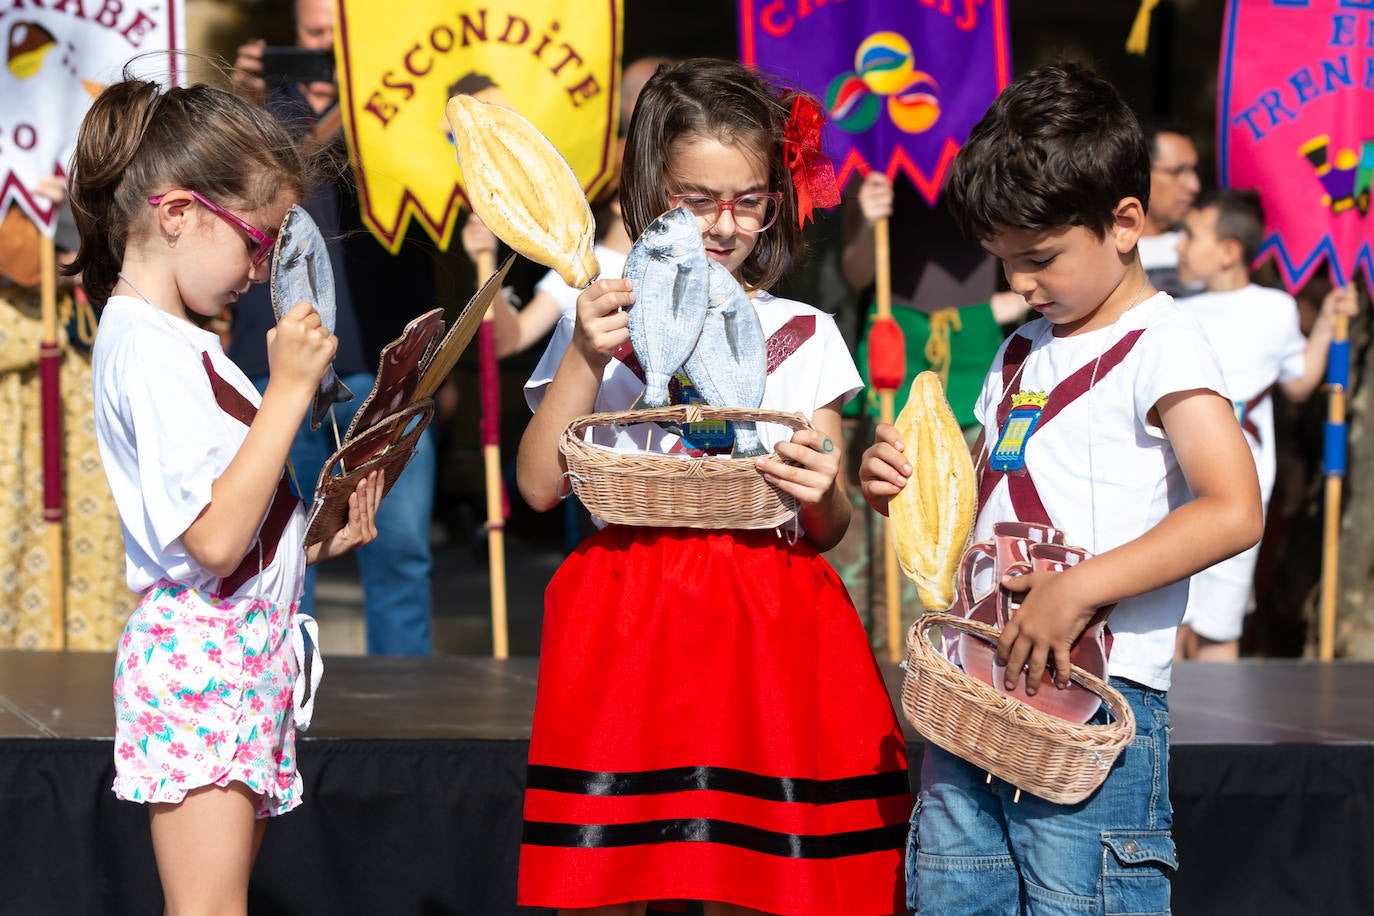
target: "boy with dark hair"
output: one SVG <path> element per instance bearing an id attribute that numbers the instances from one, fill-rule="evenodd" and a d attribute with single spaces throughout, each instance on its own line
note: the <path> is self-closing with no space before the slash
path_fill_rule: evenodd
<path id="1" fill-rule="evenodd" d="M 1195 322 L 1149 284 L 1136 252 L 1149 192 L 1149 156 L 1137 120 L 1112 86 L 1075 65 L 1041 67 L 1014 82 L 998 97 L 958 155 L 946 195 L 961 228 L 1001 261 L 1009 284 L 1040 316 L 1008 338 L 987 376 L 976 411 L 984 432 L 975 448 L 981 473 L 976 539 L 990 540 L 994 523 L 1006 520 L 1051 524 L 1093 556 L 1062 572 L 1036 572 L 999 583 L 1020 596 L 1021 608 L 1003 629 L 997 651 L 1011 689 L 1023 675 L 1030 694 L 1050 667 L 1057 687 L 1068 686 L 1069 648 L 1099 608 L 1116 605 L 1107 622 L 1115 638 L 1107 674 L 1135 711 L 1137 733 L 1095 793 L 1079 805 L 1058 805 L 1016 790 L 938 747 L 927 744 L 908 854 L 909 902 L 919 913 L 1167 913 L 1171 872 L 1176 868 L 1167 780 L 1169 718 L 1167 700 L 1176 628 L 1185 608 L 1188 576 L 1257 542 L 1262 520 L 1254 467 L 1224 389 L 1220 367 Z M 891 426 L 881 426 L 861 466 L 862 492 L 882 512 L 913 471 Z M 1021 440 L 1006 436 L 1012 399 L 1020 392 L 1042 396 L 1039 420 Z M 990 443 L 998 443 L 996 469 L 983 460 Z"/>
<path id="2" fill-rule="evenodd" d="M 1276 385 L 1291 402 L 1304 403 L 1322 382 L 1336 314 L 1355 315 L 1358 306 L 1352 286 L 1334 289 L 1327 295 L 1308 339 L 1300 331 L 1297 304 L 1287 293 L 1251 283 L 1250 270 L 1264 237 L 1264 214 L 1258 193 L 1250 190 L 1228 189 L 1205 195 L 1187 215 L 1178 245 L 1180 278 L 1203 285 L 1204 293 L 1188 298 L 1181 306 L 1199 322 L 1218 356 L 1229 393 L 1257 467 L 1262 502 L 1266 511 L 1277 473 L 1272 394 Z M 1237 659 L 1244 617 L 1249 607 L 1259 545 L 1192 576 L 1185 615 L 1178 633 L 1176 657 L 1218 661 Z"/>

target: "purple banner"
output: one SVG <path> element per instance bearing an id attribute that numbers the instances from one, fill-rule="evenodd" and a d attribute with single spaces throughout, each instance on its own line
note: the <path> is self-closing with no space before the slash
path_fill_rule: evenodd
<path id="1" fill-rule="evenodd" d="M 830 115 L 825 144 L 841 188 L 853 173 L 879 169 L 893 179 L 904 171 L 932 206 L 938 197 L 946 173 L 963 141 L 1011 76 L 1006 0 L 740 0 L 741 60 L 817 97 Z"/>

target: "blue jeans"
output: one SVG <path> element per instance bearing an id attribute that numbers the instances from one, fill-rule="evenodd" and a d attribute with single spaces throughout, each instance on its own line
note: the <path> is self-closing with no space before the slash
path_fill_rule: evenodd
<path id="1" fill-rule="evenodd" d="M 1015 788 L 996 778 L 989 784 L 985 772 L 927 742 L 908 846 L 907 867 L 909 906 L 918 914 L 1033 914 L 1037 916 L 1168 914 L 1170 906 L 1170 879 L 1177 868 L 1167 774 L 1170 723 L 1166 693 L 1113 677 L 1112 683 L 1128 700 L 1138 721 L 1135 740 L 1119 755 L 1103 785 L 1086 801 L 1073 805 L 1057 805 L 1024 792 L 1014 802 Z M 1093 721 L 1106 722 L 1105 708 Z"/>
<path id="2" fill-rule="evenodd" d="M 430 429 L 424 432 L 412 459 L 382 503 L 377 516 L 378 539 L 356 551 L 364 592 L 367 651 L 371 654 L 394 655 L 429 655 L 432 651 L 431 618 L 431 578 L 433 565 L 429 539 L 436 470 L 436 450 Z M 336 450 L 333 425 L 328 415 L 318 430 L 310 430 L 307 416 L 291 445 L 290 459 L 300 486 L 305 493 L 311 493 L 325 463 Z M 343 377 L 343 382 L 355 395 L 351 401 L 335 405 L 339 434 L 343 434 L 374 384 L 374 375 L 362 373 Z M 307 567 L 302 612 L 312 614 L 316 576 L 314 567 Z M 260 392 L 266 390 L 267 378 L 253 379 Z"/>

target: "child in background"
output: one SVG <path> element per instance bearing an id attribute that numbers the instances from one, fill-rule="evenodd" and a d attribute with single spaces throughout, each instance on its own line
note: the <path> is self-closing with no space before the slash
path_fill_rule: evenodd
<path id="1" fill-rule="evenodd" d="M 295 728 L 306 726 L 316 684 L 302 683 L 303 620 L 297 613 L 305 566 L 373 540 L 382 482 L 374 472 L 350 496 L 348 525 L 331 539 L 304 550 L 305 512 L 285 467 L 289 446 L 338 343 L 309 303 L 297 303 L 268 335 L 272 380 L 262 397 L 224 353 L 217 335 L 194 322 L 218 315 L 254 282 L 267 280 L 275 228 L 303 191 L 302 164 L 290 140 L 267 114 L 234 96 L 205 86 L 162 90 L 154 83 L 128 78 L 105 89 L 83 120 L 73 161 L 71 201 L 81 239 L 74 265 L 95 305 L 105 307 L 92 356 L 97 442 L 123 526 L 128 586 L 143 596 L 118 645 L 114 686 L 116 795 L 149 805 L 152 840 L 168 913 L 246 913 L 249 876 L 267 818 L 299 805 L 302 789 L 295 754 Z"/>
<path id="2" fill-rule="evenodd" d="M 809 306 L 766 293 L 802 250 L 797 194 L 784 140 L 790 109 L 813 100 L 781 97 L 756 74 L 732 61 L 697 59 L 659 70 L 643 89 L 629 130 L 621 189 L 628 230 L 636 236 L 661 212 L 680 205 L 696 216 L 706 250 L 747 290 L 771 346 L 763 408 L 804 412 L 815 428 L 796 432 L 764 424 L 759 433 L 780 458 L 759 459 L 760 472 L 800 502 L 800 537 L 783 532 L 606 527 L 582 543 L 549 583 L 528 775 L 519 903 L 616 916 L 643 915 L 648 900 L 701 900 L 707 914 L 889 914 L 902 908 L 902 842 L 910 799 L 903 736 L 857 616 L 839 579 L 817 552 L 836 544 L 849 521 L 850 506 L 841 481 L 839 409 L 862 385 L 833 319 Z M 626 361 L 627 319 L 637 294 L 626 279 L 600 279 L 579 295 L 575 315 L 563 318 L 526 388 L 534 413 L 519 449 L 518 480 L 523 497 L 538 510 L 554 507 L 567 488 L 558 439 L 572 418 L 597 410 L 626 410 L 645 387 Z M 633 426 L 601 431 L 598 440 L 641 450 L 682 451 L 677 436 Z"/>
<path id="3" fill-rule="evenodd" d="M 1254 466 L 1228 400 L 1220 367 L 1196 323 L 1148 282 L 1136 251 L 1149 194 L 1149 157 L 1138 121 L 1112 86 L 1078 66 L 1035 69 L 1003 90 L 958 154 L 945 194 L 962 230 L 1000 260 L 1009 284 L 1040 316 L 1009 337 L 992 365 L 976 408 L 985 436 L 976 447 L 981 473 L 976 539 L 991 539 L 993 524 L 1007 519 L 1052 524 L 1094 556 L 1067 570 L 1004 578 L 1002 585 L 1021 594 L 1021 608 L 1003 629 L 997 651 L 1011 688 L 1024 675 L 1031 693 L 1051 663 L 1057 688 L 1068 684 L 1069 648 L 1099 607 L 1116 604 L 1108 622 L 1115 639 L 1107 673 L 1134 710 L 1137 732 L 1094 795 L 1078 805 L 1059 805 L 1023 793 L 928 742 L 908 852 L 909 904 L 920 913 L 1167 913 L 1175 857 L 1167 775 L 1169 717 L 1167 699 L 1176 629 L 1185 609 L 1188 576 L 1252 545 L 1261 537 L 1261 511 Z M 881 425 L 861 467 L 862 492 L 883 512 L 913 471 L 891 426 Z M 1014 395 L 1032 392 L 1048 396 L 1035 427 L 1019 445 L 1002 441 Z M 986 466 L 987 442 L 1000 444 L 998 470 Z"/>
<path id="4" fill-rule="evenodd" d="M 1205 292 L 1187 299 L 1181 306 L 1198 321 L 1220 360 L 1229 394 L 1257 467 L 1262 499 L 1266 513 L 1277 473 L 1272 392 L 1276 385 L 1292 403 L 1304 403 L 1323 381 L 1336 314 L 1355 315 L 1359 308 L 1352 286 L 1334 289 L 1325 297 L 1309 338 L 1302 335 L 1296 301 L 1286 293 L 1250 282 L 1250 269 L 1264 237 L 1264 214 L 1258 193 L 1234 188 L 1205 195 L 1187 215 L 1178 245 L 1180 280 L 1204 286 Z M 1176 657 L 1204 660 L 1236 660 L 1244 617 L 1249 607 L 1259 550 L 1257 546 L 1194 575 L 1190 582 L 1187 611 L 1179 628 Z"/>

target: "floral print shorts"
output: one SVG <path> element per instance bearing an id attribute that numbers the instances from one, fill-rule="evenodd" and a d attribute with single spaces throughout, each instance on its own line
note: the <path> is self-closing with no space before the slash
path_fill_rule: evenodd
<path id="1" fill-rule="evenodd" d="M 301 666 L 292 650 L 291 629 L 295 607 L 257 599 L 226 601 L 162 579 L 149 590 L 129 620 L 118 647 L 113 693 L 116 716 L 114 792 L 119 798 L 142 803 L 181 802 L 192 789 L 241 782 L 258 795 L 258 818 L 286 813 L 301 802 L 302 783 L 296 764 L 293 688 Z"/>

